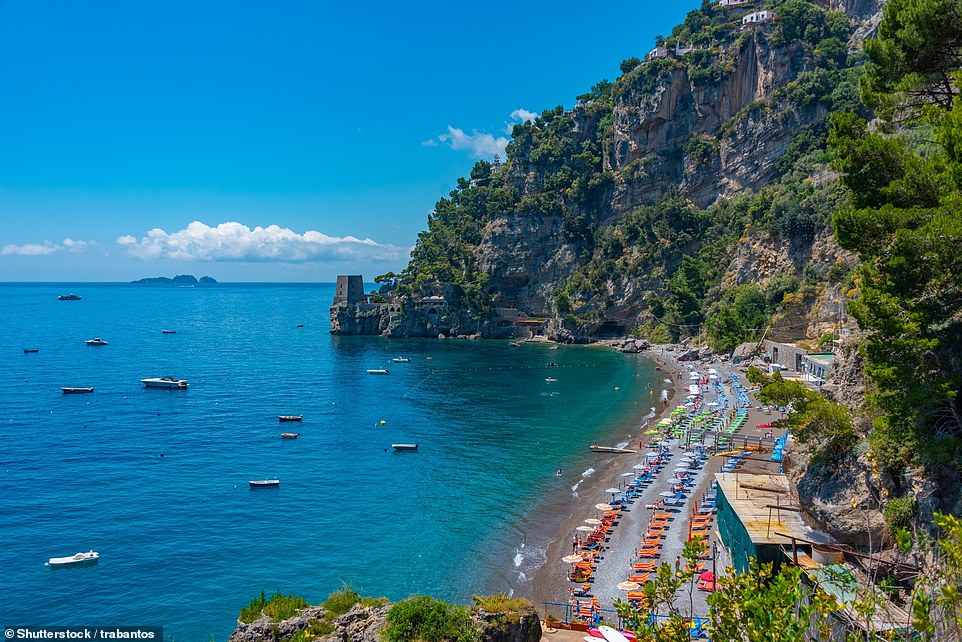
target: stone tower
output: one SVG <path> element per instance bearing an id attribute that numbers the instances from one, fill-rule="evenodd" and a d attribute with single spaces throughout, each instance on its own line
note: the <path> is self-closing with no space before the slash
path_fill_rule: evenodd
<path id="1" fill-rule="evenodd" d="M 366 297 L 364 292 L 363 275 L 340 275 L 337 277 L 334 304 L 335 306 L 343 304 L 350 305 L 366 302 Z"/>

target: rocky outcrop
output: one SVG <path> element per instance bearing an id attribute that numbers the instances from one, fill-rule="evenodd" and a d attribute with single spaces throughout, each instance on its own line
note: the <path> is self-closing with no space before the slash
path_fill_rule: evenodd
<path id="1" fill-rule="evenodd" d="M 333 619 L 328 619 L 325 609 L 318 606 L 305 609 L 289 619 L 276 622 L 265 615 L 249 624 L 238 621 L 237 626 L 227 642 L 284 642 L 301 631 L 312 631 L 317 635 L 316 639 L 340 642 L 380 642 L 381 632 L 387 624 L 387 616 L 393 604 L 386 603 L 379 606 L 364 606 L 357 604 L 346 613 Z M 538 642 L 541 638 L 540 618 L 532 607 L 520 611 L 507 613 L 491 613 L 476 609 L 472 614 L 472 618 L 479 628 L 481 642 Z M 315 633 L 324 630 L 330 633 Z"/>

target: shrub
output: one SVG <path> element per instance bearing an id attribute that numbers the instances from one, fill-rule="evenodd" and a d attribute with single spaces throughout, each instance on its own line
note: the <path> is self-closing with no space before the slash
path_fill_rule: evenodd
<path id="1" fill-rule="evenodd" d="M 467 642 L 474 642 L 479 639 L 479 630 L 471 619 L 469 613 L 463 606 L 453 605 L 429 596 L 413 596 L 394 605 L 387 614 L 387 625 L 382 632 L 382 639 L 386 642 L 440 642 L 444 641 Z"/>
<path id="2" fill-rule="evenodd" d="M 485 611 L 489 613 L 517 613 L 530 610 L 533 605 L 527 598 L 513 598 L 502 592 L 497 594 L 486 596 L 473 595 L 474 608 Z"/>
<path id="3" fill-rule="evenodd" d="M 346 613 L 356 604 L 360 601 L 360 597 L 354 589 L 345 584 L 341 587 L 343 588 L 333 591 L 321 605 L 327 612 L 335 617 Z"/>
<path id="4" fill-rule="evenodd" d="M 899 498 L 893 498 L 888 501 L 884 507 L 883 514 L 885 519 L 887 532 L 894 537 L 899 528 L 910 526 L 914 517 L 916 507 L 914 499 L 910 497 L 903 497 Z"/>
<path id="5" fill-rule="evenodd" d="M 294 616 L 297 610 L 308 608 L 310 605 L 303 597 L 291 594 L 283 595 L 278 591 L 268 599 L 265 598 L 265 593 L 261 591 L 259 598 L 251 601 L 247 607 L 242 608 L 237 620 L 246 623 L 251 623 L 260 618 L 262 612 L 276 622 Z"/>

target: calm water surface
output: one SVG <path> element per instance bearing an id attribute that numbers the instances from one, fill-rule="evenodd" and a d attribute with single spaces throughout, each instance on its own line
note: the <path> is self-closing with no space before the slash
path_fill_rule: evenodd
<path id="1" fill-rule="evenodd" d="M 0 602 L 0 625 L 160 625 L 179 642 L 227 640 L 239 609 L 262 590 L 298 593 L 317 603 L 345 581 L 364 594 L 400 599 L 418 592 L 467 603 L 471 595 L 524 587 L 524 573 L 543 560 L 543 542 L 531 541 L 533 508 L 546 498 L 570 491 L 571 480 L 593 463 L 587 444 L 610 441 L 648 409 L 648 383 L 659 380 L 650 361 L 602 349 L 528 344 L 512 349 L 507 342 L 412 340 L 330 336 L 328 314 L 333 284 L 222 284 L 209 288 L 150 288 L 119 284 L 0 284 L 0 368 L 5 383 L 0 396 L 0 559 L 4 597 Z M 91 549 L 101 552 L 98 566 L 49 570 L 44 560 Z M 139 379 L 171 375 L 191 381 L 187 391 L 144 389 Z M 249 490 L 247 480 L 279 477 L 280 488 Z M 93 395 L 63 395 L 60 386 L 93 386 Z M 418 442 L 417 453 L 393 452 L 394 442 Z M 303 423 L 278 423 L 281 414 L 303 414 Z M 83 341 L 99 335 L 110 345 L 89 348 Z M 82 295 L 82 301 L 57 301 L 67 291 Z M 388 368 L 388 376 L 368 376 L 369 368 Z M 300 432 L 298 440 L 280 440 L 282 431 Z M 395 356 L 410 357 L 410 363 L 392 363 Z"/>

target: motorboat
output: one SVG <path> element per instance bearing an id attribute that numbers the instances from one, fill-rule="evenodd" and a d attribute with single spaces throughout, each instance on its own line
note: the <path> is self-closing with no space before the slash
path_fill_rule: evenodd
<path id="1" fill-rule="evenodd" d="M 282 415 L 278 417 L 280 422 L 298 422 L 302 421 L 302 415 Z"/>
<path id="2" fill-rule="evenodd" d="M 176 334 L 176 330 L 168 329 L 162 329 L 162 334 Z"/>
<path id="3" fill-rule="evenodd" d="M 92 387 L 62 387 L 61 389 L 64 394 L 71 394 L 92 393 L 95 389 Z"/>
<path id="4" fill-rule="evenodd" d="M 366 371 L 368 374 L 375 375 L 386 375 L 390 372 L 386 369 L 369 369 Z"/>
<path id="5" fill-rule="evenodd" d="M 108 345 L 108 342 L 98 337 L 94 337 L 96 338 L 86 340 L 85 343 L 88 346 L 99 346 Z"/>
<path id="6" fill-rule="evenodd" d="M 299 437 L 299 433 L 295 433 L 285 432 L 280 435 L 282 439 L 296 439 Z"/>
<path id="7" fill-rule="evenodd" d="M 410 358 L 404 357 L 396 357 L 391 360 L 396 363 L 408 363 L 411 361 Z"/>
<path id="8" fill-rule="evenodd" d="M 90 564 L 95 564 L 99 559 L 99 553 L 90 549 L 87 553 L 79 552 L 71 556 L 49 558 L 45 565 L 52 567 L 59 566 Z"/>
<path id="9" fill-rule="evenodd" d="M 39 348 L 24 348 L 23 351 L 25 354 L 30 353 L 35 353 L 39 352 Z"/>
<path id="10" fill-rule="evenodd" d="M 397 451 L 414 451 L 418 450 L 418 443 L 395 443 L 390 446 Z"/>
<path id="11" fill-rule="evenodd" d="M 249 488 L 256 488 L 279 487 L 279 479 L 263 479 L 261 480 L 253 480 L 249 481 Z"/>
<path id="12" fill-rule="evenodd" d="M 545 381 L 549 383 L 553 382 L 557 382 L 557 379 L 553 377 L 549 377 L 545 378 Z"/>
<path id="13" fill-rule="evenodd" d="M 140 380 L 146 387 L 151 388 L 186 389 L 188 386 L 188 380 L 177 379 L 176 377 L 169 377 L 149 378 Z"/>
<path id="14" fill-rule="evenodd" d="M 81 300 L 82 297 L 72 293 L 64 295 L 59 295 L 57 299 L 63 301 L 68 300 Z"/>

